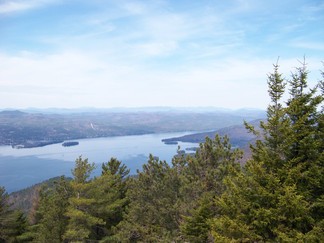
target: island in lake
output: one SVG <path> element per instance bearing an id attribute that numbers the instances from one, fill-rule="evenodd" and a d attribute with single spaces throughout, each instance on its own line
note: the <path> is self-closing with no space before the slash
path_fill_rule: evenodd
<path id="1" fill-rule="evenodd" d="M 70 142 L 66 142 L 62 143 L 62 146 L 65 147 L 75 146 L 79 145 L 79 142 L 77 141 L 68 141 Z"/>

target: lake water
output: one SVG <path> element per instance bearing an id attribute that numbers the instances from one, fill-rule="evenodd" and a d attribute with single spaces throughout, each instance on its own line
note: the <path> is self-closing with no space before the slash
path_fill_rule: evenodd
<path id="1" fill-rule="evenodd" d="M 19 190 L 53 177 L 62 175 L 71 176 L 71 170 L 74 166 L 75 159 L 80 155 L 84 158 L 88 158 L 90 162 L 96 163 L 97 168 L 93 175 L 100 175 L 101 163 L 109 161 L 111 157 L 115 157 L 123 162 L 131 170 L 131 174 L 135 174 L 137 169 L 141 169 L 143 164 L 146 162 L 150 153 L 158 157 L 162 160 L 169 162 L 176 153 L 178 145 L 166 145 L 160 140 L 167 138 L 182 136 L 188 133 L 167 133 L 131 136 L 127 136 L 87 139 L 80 139 L 78 146 L 64 147 L 60 144 L 55 144 L 43 147 L 20 149 L 14 149 L 10 146 L 0 146 L 0 185 L 5 187 L 8 193 Z M 197 146 L 197 144 L 180 142 L 181 149 Z"/>

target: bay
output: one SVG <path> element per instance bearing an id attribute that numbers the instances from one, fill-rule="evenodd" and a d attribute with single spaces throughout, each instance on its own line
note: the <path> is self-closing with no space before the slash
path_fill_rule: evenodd
<path id="1" fill-rule="evenodd" d="M 0 146 L 0 185 L 5 187 L 8 193 L 19 190 L 53 177 L 62 175 L 71 176 L 71 171 L 74 166 L 74 162 L 77 157 L 81 156 L 96 164 L 96 169 L 93 175 L 99 175 L 101 171 L 101 164 L 108 161 L 112 157 L 119 159 L 131 170 L 131 174 L 135 174 L 137 169 L 141 169 L 143 164 L 147 162 L 150 153 L 162 160 L 165 160 L 170 163 L 177 151 L 178 145 L 183 149 L 199 145 L 191 143 L 165 144 L 160 140 L 167 138 L 176 137 L 191 134 L 187 132 L 179 133 L 167 133 L 112 137 L 87 139 L 76 140 L 80 143 L 77 146 L 65 147 L 60 144 L 54 144 L 42 147 L 19 149 L 15 149 L 10 146 Z"/>

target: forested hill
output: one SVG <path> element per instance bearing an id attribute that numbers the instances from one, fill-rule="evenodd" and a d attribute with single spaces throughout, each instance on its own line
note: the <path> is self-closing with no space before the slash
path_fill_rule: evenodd
<path id="1" fill-rule="evenodd" d="M 231 144 L 235 147 L 240 147 L 238 148 L 244 149 L 249 143 L 253 143 L 253 142 L 256 138 L 256 136 L 252 133 L 247 130 L 244 124 L 239 124 L 241 125 L 235 125 L 226 127 L 213 131 L 196 133 L 182 136 L 180 137 L 176 137 L 164 139 L 162 141 L 166 143 L 178 142 L 182 142 L 201 143 L 205 142 L 206 137 L 209 137 L 210 139 L 214 139 L 216 135 L 224 136 L 228 136 L 230 139 Z M 249 124 L 258 128 L 261 120 L 257 119 L 250 122 L 249 123 Z"/>
<path id="2" fill-rule="evenodd" d="M 61 114 L 30 113 L 18 111 L 4 111 L 0 112 L 0 145 L 22 145 L 25 147 L 33 147 L 42 146 L 53 143 L 59 143 L 65 140 L 127 135 L 135 135 L 155 133 L 186 131 L 201 131 L 212 130 L 231 125 L 242 124 L 243 120 L 250 120 L 260 118 L 265 115 L 265 112 L 258 110 L 245 110 L 231 111 L 219 110 L 207 111 L 169 110 L 153 111 L 137 110 L 139 111 L 115 112 L 110 111 Z"/>

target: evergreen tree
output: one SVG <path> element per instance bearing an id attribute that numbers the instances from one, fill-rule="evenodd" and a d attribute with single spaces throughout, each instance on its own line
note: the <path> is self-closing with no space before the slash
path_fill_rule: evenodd
<path id="1" fill-rule="evenodd" d="M 199 149 L 194 156 L 190 156 L 186 158 L 187 163 L 181 174 L 181 196 L 182 201 L 181 212 L 182 216 L 181 229 L 182 235 L 191 242 L 206 242 L 209 237 L 209 226 L 208 222 L 215 214 L 215 209 L 213 204 L 211 204 L 215 197 L 222 194 L 225 188 L 223 182 L 224 178 L 240 170 L 240 165 L 238 162 L 242 155 L 241 151 L 237 149 L 232 149 L 228 137 L 221 138 L 217 134 L 214 140 L 207 137 L 205 142 L 201 144 Z"/>
<path id="2" fill-rule="evenodd" d="M 317 89 L 306 90 L 308 73 L 305 63 L 302 63 L 302 67 L 298 68 L 292 76 L 290 93 L 291 97 L 288 101 L 287 114 L 291 122 L 291 131 L 288 140 L 290 147 L 287 154 L 288 166 L 293 169 L 288 176 L 291 181 L 297 184 L 297 188 L 307 199 L 312 201 L 314 200 L 324 193 L 323 189 L 323 184 L 319 184 L 320 180 L 323 176 L 323 162 L 320 157 L 323 156 L 323 140 L 321 139 L 322 127 L 319 127 L 320 123 L 320 117 L 324 115 L 319 113 L 319 106 L 323 101 L 324 97 L 321 95 L 316 95 Z"/>
<path id="3" fill-rule="evenodd" d="M 38 209 L 36 213 L 37 222 L 32 231 L 34 231 L 33 242 L 54 242 L 63 242 L 63 235 L 66 230 L 68 220 L 66 216 L 67 208 L 69 204 L 68 200 L 71 195 L 71 190 L 69 182 L 64 178 L 66 177 L 61 177 L 59 181 L 55 183 L 53 188 L 49 187 L 44 187 L 40 192 L 40 200 Z"/>
<path id="4" fill-rule="evenodd" d="M 27 226 L 27 222 L 26 218 L 22 212 L 18 210 L 12 210 L 10 209 L 10 205 L 8 203 L 8 195 L 6 192 L 4 187 L 0 187 L 0 242 L 9 242 L 7 243 L 16 242 L 24 242 L 18 237 L 21 237 L 26 231 Z"/>
<path id="5" fill-rule="evenodd" d="M 211 231 L 215 241 L 233 242 L 238 241 L 270 241 L 291 242 L 312 240 L 320 242 L 323 230 L 323 165 L 323 141 L 320 137 L 319 119 L 322 115 L 319 111 L 318 107 L 323 100 L 322 96 L 316 94 L 316 89 L 307 90 L 307 73 L 305 63 L 292 76 L 290 93 L 291 97 L 284 108 L 280 100 L 284 92 L 284 81 L 278 71 L 278 65 L 275 65 L 274 73 L 268 76 L 269 92 L 272 102 L 268 108 L 268 122 L 260 124 L 263 134 L 263 139 L 258 141 L 254 147 L 252 145 L 253 159 L 247 162 L 243 172 L 238 173 L 234 176 L 225 179 L 227 189 L 216 201 L 216 205 L 219 210 L 218 215 L 210 221 Z"/>
<path id="6" fill-rule="evenodd" d="M 196 243 L 205 242 L 209 242 L 210 240 L 209 231 L 210 233 L 209 220 L 214 216 L 215 208 L 213 202 L 213 197 L 209 194 L 205 193 L 202 197 L 197 200 L 197 207 L 189 211 L 191 215 L 187 216 L 182 215 L 183 221 L 181 222 L 180 229 L 183 237 L 190 242 L 198 242 Z"/>
<path id="7" fill-rule="evenodd" d="M 271 168 L 272 170 L 276 170 L 282 167 L 284 162 L 286 158 L 285 154 L 289 146 L 285 146 L 284 142 L 289 132 L 289 127 L 290 123 L 288 118 L 286 116 L 286 111 L 284 107 L 281 102 L 282 97 L 285 91 L 286 83 L 282 76 L 279 72 L 279 67 L 278 62 L 274 67 L 274 72 L 268 75 L 268 85 L 269 89 L 268 92 L 271 99 L 271 102 L 268 107 L 267 112 L 267 122 L 261 122 L 260 127 L 262 131 L 261 137 L 265 139 L 255 141 L 257 145 L 251 146 L 252 154 L 253 158 L 258 161 L 263 161 L 266 165 L 267 168 Z M 250 132 L 257 133 L 254 128 L 245 123 L 246 127 Z"/>
<path id="8" fill-rule="evenodd" d="M 28 223 L 26 217 L 22 211 L 18 210 L 12 210 L 6 217 L 5 222 L 7 230 L 6 231 L 7 238 L 5 242 L 9 242 L 7 243 L 13 242 L 17 243 L 22 242 L 28 242 L 30 238 L 29 239 L 28 234 L 26 234 L 28 227 Z"/>
<path id="9" fill-rule="evenodd" d="M 120 161 L 115 158 L 111 158 L 107 163 L 103 163 L 102 166 L 102 175 L 111 174 L 120 176 L 121 179 L 125 179 L 128 175 L 130 171 L 130 170 L 126 168 L 128 167 L 120 162 L 122 161 Z"/>
<path id="10" fill-rule="evenodd" d="M 143 171 L 138 173 L 138 177 L 134 178 L 130 181 L 129 189 L 127 195 L 130 203 L 124 220 L 118 227 L 117 239 L 122 242 L 182 242 L 188 240 L 191 242 L 206 242 L 209 238 L 209 226 L 208 222 L 215 214 L 214 206 L 212 203 L 215 196 L 221 194 L 225 188 L 222 182 L 226 176 L 240 170 L 238 160 L 242 154 L 238 149 L 232 149 L 227 137 L 221 138 L 217 135 L 214 141 L 208 138 L 205 143 L 201 144 L 199 149 L 194 156 L 189 156 L 181 155 L 175 156 L 172 162 L 172 166 L 151 156 L 147 164 L 143 165 Z"/>
<path id="11" fill-rule="evenodd" d="M 102 164 L 102 175 L 96 178 L 91 182 L 91 186 L 89 190 L 89 194 L 91 198 L 96 199 L 91 208 L 91 214 L 105 222 L 105 225 L 99 224 L 94 226 L 94 238 L 98 240 L 104 239 L 103 243 L 104 242 L 112 242 L 113 233 L 113 228 L 121 221 L 122 221 L 125 208 L 128 202 L 126 198 L 127 185 L 129 170 L 127 167 L 115 158 L 111 158 L 111 160 L 106 163 Z"/>
<path id="12" fill-rule="evenodd" d="M 0 242 L 5 242 L 6 235 L 5 232 L 5 228 L 6 226 L 4 221 L 5 219 L 6 213 L 7 215 L 8 209 L 7 200 L 8 196 L 5 191 L 4 187 L 0 187 Z"/>
<path id="13" fill-rule="evenodd" d="M 92 215 L 91 210 L 92 205 L 95 203 L 95 199 L 89 196 L 89 189 L 91 188 L 91 184 L 89 178 L 91 174 L 95 167 L 95 165 L 88 162 L 88 159 L 84 159 L 80 156 L 76 161 L 75 167 L 72 171 L 73 176 L 73 180 L 71 181 L 72 195 L 69 199 L 69 205 L 65 214 L 68 218 L 68 222 L 66 230 L 63 236 L 64 239 L 74 242 L 81 242 L 87 239 L 89 239 L 92 232 L 93 227 L 97 225 L 104 225 L 104 221 L 101 219 Z"/>
<path id="14" fill-rule="evenodd" d="M 129 201 L 129 205 L 125 219 L 118 227 L 118 232 L 117 237 L 119 241 L 124 242 L 171 242 L 171 240 L 175 238 L 178 231 L 180 215 L 177 205 L 180 183 L 179 179 L 166 161 L 160 161 L 156 158 L 150 155 L 148 162 L 143 165 L 143 171 L 138 173 L 137 177 L 130 180 L 127 196 Z"/>

